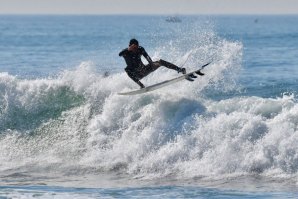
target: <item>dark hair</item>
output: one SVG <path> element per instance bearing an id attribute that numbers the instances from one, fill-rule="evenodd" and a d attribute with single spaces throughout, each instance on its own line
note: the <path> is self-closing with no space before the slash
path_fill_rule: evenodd
<path id="1" fill-rule="evenodd" d="M 136 45 L 140 45 L 139 44 L 137 40 L 133 38 L 133 39 L 130 40 L 129 45 L 130 46 L 134 44 Z"/>

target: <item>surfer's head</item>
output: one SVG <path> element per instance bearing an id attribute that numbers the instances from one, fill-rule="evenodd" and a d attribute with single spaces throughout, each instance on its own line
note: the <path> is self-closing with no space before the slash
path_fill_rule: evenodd
<path id="1" fill-rule="evenodd" d="M 130 40 L 129 45 L 129 46 L 134 45 L 138 46 L 139 44 L 139 42 L 134 38 Z"/>
<path id="2" fill-rule="evenodd" d="M 131 39 L 129 43 L 129 47 L 128 50 L 131 51 L 136 52 L 139 47 L 139 44 L 137 40 L 133 38 L 134 39 Z"/>

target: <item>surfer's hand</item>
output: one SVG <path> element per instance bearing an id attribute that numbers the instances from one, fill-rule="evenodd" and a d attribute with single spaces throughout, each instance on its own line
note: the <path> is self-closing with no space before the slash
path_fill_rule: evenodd
<path id="1" fill-rule="evenodd" d="M 129 46 L 128 49 L 129 51 L 133 51 L 137 50 L 138 46 L 135 44 L 133 44 Z"/>

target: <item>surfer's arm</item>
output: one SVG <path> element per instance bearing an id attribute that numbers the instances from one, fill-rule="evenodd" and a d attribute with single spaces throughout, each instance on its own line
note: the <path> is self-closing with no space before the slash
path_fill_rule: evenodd
<path id="1" fill-rule="evenodd" d="M 142 54 L 146 59 L 151 66 L 153 63 L 152 59 L 151 58 L 148 54 L 143 47 L 140 47 Z"/>
<path id="2" fill-rule="evenodd" d="M 122 56 L 124 59 L 127 65 L 127 67 L 132 68 L 133 68 L 133 62 L 131 56 L 129 56 L 129 52 L 127 48 L 123 50 L 119 53 L 119 56 Z"/>
<path id="3" fill-rule="evenodd" d="M 119 56 L 125 56 L 127 53 L 128 49 L 127 48 L 123 50 L 119 53 Z"/>

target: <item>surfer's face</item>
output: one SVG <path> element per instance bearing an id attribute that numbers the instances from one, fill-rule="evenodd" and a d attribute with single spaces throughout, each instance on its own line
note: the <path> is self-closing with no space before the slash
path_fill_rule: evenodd
<path id="1" fill-rule="evenodd" d="M 133 44 L 129 46 L 129 50 L 135 52 L 137 51 L 138 47 L 138 45 L 134 44 Z"/>

